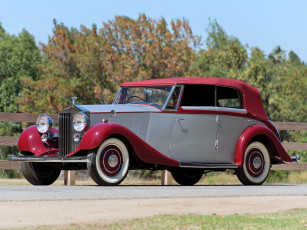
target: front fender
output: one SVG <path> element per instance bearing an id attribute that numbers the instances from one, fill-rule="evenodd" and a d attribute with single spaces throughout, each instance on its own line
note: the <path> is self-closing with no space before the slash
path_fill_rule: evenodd
<path id="1" fill-rule="evenodd" d="M 165 165 L 179 167 L 179 162 L 168 157 L 162 154 L 149 145 L 140 138 L 134 133 L 130 130 L 125 127 L 115 123 L 111 123 L 103 123 L 97 124 L 89 128 L 89 129 L 84 135 L 78 148 L 72 153 L 67 156 L 72 155 L 82 150 L 93 149 L 97 147 L 105 140 L 109 137 L 113 135 L 119 135 L 123 136 L 128 139 L 134 150 L 137 156 L 143 161 L 147 163 Z"/>
<path id="2" fill-rule="evenodd" d="M 253 138 L 260 136 L 264 138 L 269 146 L 269 150 L 271 157 L 272 157 L 280 163 L 292 162 L 292 160 L 280 142 L 278 138 L 271 130 L 264 126 L 260 125 L 252 125 L 245 130 L 240 137 L 236 148 L 235 164 L 236 164 L 240 167 L 242 167 L 244 160 L 244 156 L 246 148 Z"/>
<path id="3" fill-rule="evenodd" d="M 47 144 L 41 141 L 41 136 L 37 129 L 36 125 L 32 125 L 24 130 L 21 134 L 18 141 L 18 147 L 19 151 L 30 152 L 37 156 L 48 154 L 53 154 L 58 152 L 58 149 L 54 148 L 52 148 Z M 51 130 L 52 133 L 59 133 L 58 129 L 53 127 Z"/>

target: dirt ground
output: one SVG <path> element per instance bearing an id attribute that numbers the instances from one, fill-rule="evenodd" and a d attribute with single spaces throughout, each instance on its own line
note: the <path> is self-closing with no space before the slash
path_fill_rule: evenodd
<path id="1" fill-rule="evenodd" d="M 162 214 L 187 214 L 191 213 L 207 215 L 217 214 L 218 215 L 250 213 L 264 213 L 282 211 L 297 208 L 307 208 L 307 196 L 262 196 L 260 197 L 233 197 L 211 198 L 193 198 L 155 199 L 95 200 L 65 201 L 30 201 L 26 202 L 22 201 L 4 202 L 0 202 L 0 228 L 20 228 L 30 226 L 35 227 L 45 225 L 56 225 L 57 227 L 66 226 L 70 224 L 100 224 L 105 225 L 124 220 L 152 216 Z"/>

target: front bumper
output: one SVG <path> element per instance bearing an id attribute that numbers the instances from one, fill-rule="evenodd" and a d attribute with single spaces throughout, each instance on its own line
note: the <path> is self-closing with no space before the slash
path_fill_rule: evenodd
<path id="1" fill-rule="evenodd" d="M 70 163 L 86 163 L 90 162 L 92 158 L 92 154 L 90 154 L 86 156 L 71 156 L 67 157 L 55 156 L 21 156 L 12 155 L 11 158 L 12 161 L 32 162 L 51 162 Z"/>

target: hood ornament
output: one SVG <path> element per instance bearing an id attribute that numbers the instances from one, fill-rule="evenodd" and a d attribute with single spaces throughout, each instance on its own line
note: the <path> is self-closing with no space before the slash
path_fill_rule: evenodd
<path id="1" fill-rule="evenodd" d="M 72 101 L 72 105 L 75 105 L 76 103 L 76 101 L 78 97 L 71 97 Z"/>

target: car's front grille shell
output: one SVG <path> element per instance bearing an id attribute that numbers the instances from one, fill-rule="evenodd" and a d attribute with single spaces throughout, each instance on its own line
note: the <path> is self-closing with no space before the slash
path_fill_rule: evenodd
<path id="1" fill-rule="evenodd" d="M 74 114 L 78 112 L 79 111 L 68 112 L 64 111 L 66 112 L 60 112 L 59 115 L 59 155 L 65 156 L 66 155 L 74 151 L 79 147 L 80 141 L 76 142 L 74 140 L 74 136 L 77 132 L 74 130 L 73 125 L 73 120 Z"/>

